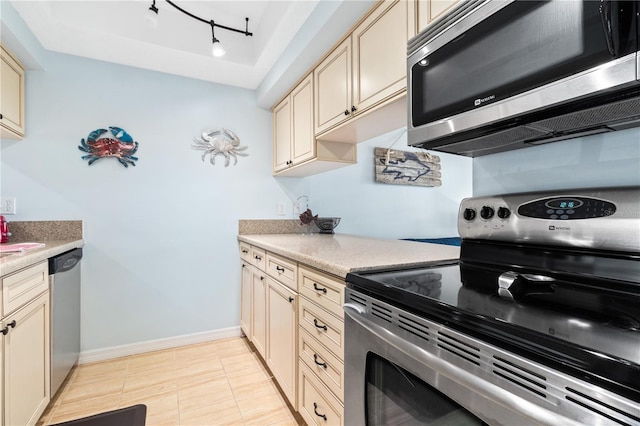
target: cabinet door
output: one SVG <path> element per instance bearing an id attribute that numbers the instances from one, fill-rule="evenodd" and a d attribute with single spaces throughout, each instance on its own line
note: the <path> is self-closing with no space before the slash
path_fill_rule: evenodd
<path id="1" fill-rule="evenodd" d="M 251 268 L 248 263 L 242 262 L 241 271 L 241 311 L 240 324 L 242 330 L 249 340 L 251 340 L 252 333 L 251 332 L 251 320 L 252 308 L 251 304 L 252 276 Z"/>
<path id="2" fill-rule="evenodd" d="M 351 38 L 347 38 L 344 42 L 335 48 L 327 58 L 314 69 L 314 93 L 315 115 L 315 131 L 316 135 L 342 122 L 350 117 L 352 104 L 351 59 Z"/>
<path id="3" fill-rule="evenodd" d="M 0 126 L 2 129 L 2 137 L 17 138 L 22 138 L 25 132 L 24 113 L 24 69 L 5 49 L 0 47 L 0 105 L 1 111 Z"/>
<path id="4" fill-rule="evenodd" d="M 307 78 L 300 83 L 291 93 L 292 129 L 293 138 L 291 155 L 293 164 L 298 164 L 304 161 L 314 158 L 316 154 L 315 147 L 314 131 L 313 112 L 313 76 L 311 73 Z"/>
<path id="5" fill-rule="evenodd" d="M 254 268 L 253 267 L 252 278 L 252 313 L 251 340 L 258 352 L 264 360 L 266 353 L 266 278 L 265 273 Z"/>
<path id="6" fill-rule="evenodd" d="M 297 315 L 296 311 L 297 299 L 296 293 L 273 279 L 267 278 L 268 285 L 267 332 L 268 340 L 266 362 L 284 393 L 294 408 L 296 408 L 297 334 Z"/>
<path id="7" fill-rule="evenodd" d="M 4 425 L 35 425 L 50 399 L 49 296 L 48 291 L 13 314 L 5 318 L 3 326 L 9 326 L 9 331 L 4 337 Z"/>
<path id="8" fill-rule="evenodd" d="M 413 16 L 413 3 L 405 0 L 386 0 L 369 15 L 352 33 L 353 53 L 353 84 L 354 102 L 356 109 L 355 114 L 363 112 L 367 109 L 406 89 L 406 53 L 409 15 Z"/>
<path id="9" fill-rule="evenodd" d="M 291 108 L 290 95 L 273 109 L 274 129 L 274 164 L 273 168 L 274 172 L 280 171 L 289 167 L 289 162 L 291 158 L 292 128 L 291 115 Z"/>
<path id="10" fill-rule="evenodd" d="M 418 27 L 418 31 L 422 31 L 431 21 L 437 18 L 454 5 L 459 0 L 419 0 L 417 4 L 418 14 L 417 12 Z"/>

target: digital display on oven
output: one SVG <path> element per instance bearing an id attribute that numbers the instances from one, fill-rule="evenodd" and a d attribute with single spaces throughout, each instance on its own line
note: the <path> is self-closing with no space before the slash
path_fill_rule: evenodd
<path id="1" fill-rule="evenodd" d="M 547 202 L 546 205 L 548 207 L 558 209 L 574 209 L 583 205 L 583 202 L 577 199 L 569 198 L 559 198 L 557 199 L 553 199 Z"/>
<path id="2" fill-rule="evenodd" d="M 577 197 L 565 196 L 563 197 L 554 197 L 536 200 L 520 205 L 517 210 L 519 215 L 533 218 L 557 220 L 568 220 L 587 219 L 611 216 L 616 212 L 616 205 L 608 201 L 589 197 Z"/>

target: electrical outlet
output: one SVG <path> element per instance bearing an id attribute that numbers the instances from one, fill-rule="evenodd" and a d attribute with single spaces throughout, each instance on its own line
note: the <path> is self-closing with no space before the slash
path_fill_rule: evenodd
<path id="1" fill-rule="evenodd" d="M 284 202 L 278 202 L 277 205 L 277 214 L 280 216 L 284 216 L 286 215 L 285 208 L 286 210 L 286 206 Z"/>
<path id="2" fill-rule="evenodd" d="M 14 197 L 2 197 L 0 201 L 0 214 L 2 214 L 11 215 L 16 214 L 16 198 Z"/>

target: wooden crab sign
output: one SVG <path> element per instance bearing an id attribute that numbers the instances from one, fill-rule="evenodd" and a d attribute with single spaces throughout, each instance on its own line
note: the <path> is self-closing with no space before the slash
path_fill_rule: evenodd
<path id="1" fill-rule="evenodd" d="M 109 157 L 115 157 L 123 166 L 128 167 L 129 165 L 136 166 L 135 162 L 139 158 L 132 156 L 137 150 L 139 145 L 127 132 L 120 128 L 116 127 L 110 127 L 107 129 L 98 129 L 91 132 L 88 136 L 86 142 L 83 138 L 77 149 L 90 154 L 82 156 L 82 160 L 88 160 L 88 166 L 102 158 Z"/>

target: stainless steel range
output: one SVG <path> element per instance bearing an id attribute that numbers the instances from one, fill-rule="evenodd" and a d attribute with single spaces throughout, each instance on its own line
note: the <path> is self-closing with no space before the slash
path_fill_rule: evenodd
<path id="1" fill-rule="evenodd" d="M 345 309 L 345 425 L 389 425 L 412 424 L 453 425 L 465 424 L 516 425 L 542 424 L 551 425 L 640 425 L 640 187 L 627 187 L 533 193 L 464 199 L 457 220 L 462 241 L 460 262 L 415 269 L 348 274 Z"/>

